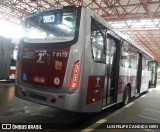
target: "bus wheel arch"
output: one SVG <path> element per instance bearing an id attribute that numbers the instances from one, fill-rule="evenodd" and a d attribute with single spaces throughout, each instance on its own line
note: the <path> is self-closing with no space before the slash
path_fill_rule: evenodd
<path id="1" fill-rule="evenodd" d="M 122 104 L 123 106 L 128 104 L 130 102 L 131 96 L 131 85 L 129 84 L 127 84 L 124 91 L 123 96 Z"/>

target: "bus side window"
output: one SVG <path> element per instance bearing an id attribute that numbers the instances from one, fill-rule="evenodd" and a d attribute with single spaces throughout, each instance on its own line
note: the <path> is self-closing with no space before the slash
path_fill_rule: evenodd
<path id="1" fill-rule="evenodd" d="M 123 44 L 122 45 L 121 57 L 120 64 L 123 68 L 124 67 L 129 68 L 129 53 L 128 49 L 129 51 L 128 47 L 129 49 L 129 45 L 125 40 Z"/>
<path id="2" fill-rule="evenodd" d="M 142 60 L 142 70 L 143 70 L 147 71 L 148 69 L 148 63 L 147 56 L 143 55 Z"/>
<path id="3" fill-rule="evenodd" d="M 138 61 L 137 54 L 138 51 L 137 50 L 134 46 L 130 45 L 129 48 L 129 67 L 135 69 L 137 69 L 137 64 L 138 66 L 137 61 Z"/>
<path id="4" fill-rule="evenodd" d="M 96 62 L 105 63 L 105 51 L 104 53 L 105 47 L 104 47 L 105 45 L 105 38 L 106 28 L 101 24 L 92 18 L 91 21 L 91 47 L 93 59 Z"/>
<path id="5" fill-rule="evenodd" d="M 93 59 L 96 61 L 101 62 L 102 58 L 103 50 L 103 38 L 101 34 L 99 32 L 97 35 L 93 36 L 92 43 L 92 47 Z"/>

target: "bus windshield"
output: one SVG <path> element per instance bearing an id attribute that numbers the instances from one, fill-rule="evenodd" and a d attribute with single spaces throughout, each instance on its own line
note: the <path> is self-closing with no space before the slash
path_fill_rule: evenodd
<path id="1" fill-rule="evenodd" d="M 47 11 L 34 14 L 27 18 L 26 18 L 24 26 L 24 42 L 39 43 L 51 43 L 62 42 L 71 41 L 74 39 L 75 35 L 76 27 L 77 15 L 77 11 L 74 10 L 70 11 L 57 10 L 53 10 L 51 11 Z"/>

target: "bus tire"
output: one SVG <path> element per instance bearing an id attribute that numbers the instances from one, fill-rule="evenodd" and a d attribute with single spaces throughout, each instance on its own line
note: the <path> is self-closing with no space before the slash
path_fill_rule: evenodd
<path id="1" fill-rule="evenodd" d="M 124 91 L 122 104 L 123 106 L 127 105 L 130 101 L 130 90 L 129 86 L 126 86 L 125 90 Z"/>

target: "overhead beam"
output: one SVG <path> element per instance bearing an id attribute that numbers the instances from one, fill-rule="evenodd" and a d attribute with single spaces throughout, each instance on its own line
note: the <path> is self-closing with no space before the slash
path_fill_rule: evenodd
<path id="1" fill-rule="evenodd" d="M 159 60 L 160 60 L 160 58 L 151 47 L 150 45 L 149 47 L 150 43 L 139 33 L 137 34 L 139 35 L 135 34 L 136 37 L 141 43 L 143 45 L 152 53 L 152 56 L 153 54 L 155 58 Z M 146 42 L 146 43 L 145 44 L 145 42 Z"/>
<path id="2" fill-rule="evenodd" d="M 139 6 L 141 4 L 132 4 L 126 5 L 120 4 L 122 5 L 118 5 L 114 6 L 115 5 L 111 6 L 114 8 L 125 7 L 130 7 Z M 149 5 L 159 5 L 160 3 L 160 1 L 151 1 L 146 3 Z M 93 8 L 93 10 L 98 10 L 98 8 Z M 108 9 L 106 8 L 110 8 L 107 6 L 105 7 L 104 8 Z"/>
<path id="3" fill-rule="evenodd" d="M 144 20 L 148 19 L 151 19 L 150 16 L 147 16 L 143 14 L 138 14 L 137 12 L 137 15 L 133 14 L 128 15 L 124 17 L 121 21 L 132 20 L 141 20 L 146 19 Z M 112 18 L 110 18 L 109 21 L 115 22 L 113 21 L 119 21 L 118 17 L 117 19 L 115 15 L 112 15 Z M 151 18 L 154 19 L 159 19 L 160 18 L 160 14 L 158 15 L 157 15 Z M 103 19 L 108 20 L 108 16 L 103 17 L 102 15 Z"/>
<path id="4" fill-rule="evenodd" d="M 141 4 L 147 15 L 150 16 L 151 20 L 153 20 L 152 16 L 149 9 L 148 10 L 148 5 L 145 0 L 140 0 L 141 2 Z"/>

